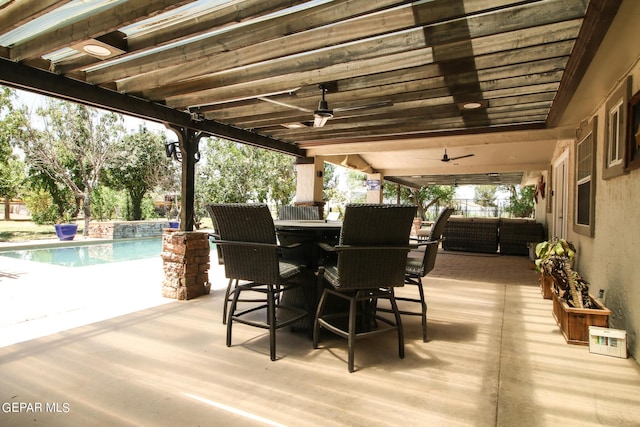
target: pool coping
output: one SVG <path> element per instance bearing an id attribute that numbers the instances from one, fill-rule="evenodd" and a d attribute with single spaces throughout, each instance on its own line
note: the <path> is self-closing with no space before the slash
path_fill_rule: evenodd
<path id="1" fill-rule="evenodd" d="M 148 236 L 150 237 L 126 238 L 117 239 L 97 238 L 81 238 L 77 240 L 66 241 L 62 241 L 55 239 L 50 239 L 36 240 L 25 242 L 0 242 L 0 252 L 4 252 L 22 250 L 41 249 L 58 248 L 70 246 L 85 246 L 120 242 L 146 240 L 157 239 L 162 238 L 162 236 Z"/>

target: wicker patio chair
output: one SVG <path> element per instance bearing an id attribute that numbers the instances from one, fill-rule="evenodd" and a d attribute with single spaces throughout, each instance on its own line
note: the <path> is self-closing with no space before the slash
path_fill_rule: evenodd
<path id="1" fill-rule="evenodd" d="M 234 278 L 229 278 L 229 281 L 225 291 L 223 306 L 222 324 L 226 324 L 227 317 L 228 305 L 232 300 L 231 296 L 233 291 L 240 281 Z M 220 240 L 220 236 L 218 230 L 219 229 L 215 215 L 214 215 L 210 205 L 206 205 L 205 208 L 211 217 L 213 226 L 213 233 L 209 233 L 209 240 L 214 244 L 216 240 Z M 224 265 L 224 259 L 222 253 L 222 245 L 216 245 L 217 260 L 219 265 Z M 255 303 L 255 298 L 250 301 Z"/>
<path id="2" fill-rule="evenodd" d="M 427 306 L 422 281 L 422 277 L 426 276 L 434 268 L 439 245 L 443 239 L 441 238 L 446 224 L 455 209 L 447 207 L 441 211 L 432 228 L 428 240 L 421 240 L 418 246 L 424 248 L 424 252 L 419 257 L 413 256 L 416 253 L 410 253 L 407 262 L 404 285 L 412 285 L 417 287 L 418 291 L 418 297 L 402 296 L 396 297 L 397 301 L 420 304 L 420 311 L 412 311 L 408 309 L 400 309 L 401 315 L 421 316 L 422 322 L 423 341 L 427 342 Z M 391 309 L 378 307 L 377 310 L 384 312 L 391 312 Z"/>
<path id="3" fill-rule="evenodd" d="M 208 207 L 218 222 L 220 240 L 215 240 L 216 245 L 221 245 L 223 249 L 225 272 L 227 277 L 241 281 L 231 292 L 233 297 L 227 317 L 227 329 L 226 346 L 232 346 L 232 327 L 235 322 L 269 330 L 271 360 L 276 360 L 276 330 L 289 325 L 307 316 L 307 310 L 282 304 L 277 296 L 303 285 L 301 281 L 294 281 L 302 271 L 301 265 L 282 261 L 280 255 L 280 248 L 276 243 L 276 235 L 272 217 L 267 206 L 262 204 L 212 204 Z M 241 293 L 257 292 L 266 296 L 266 300 L 241 299 Z M 255 312 L 266 309 L 266 317 L 262 320 Z M 278 320 L 279 315 L 286 312 L 286 321 Z M 245 301 L 254 302 L 247 306 Z M 241 309 L 237 303 L 243 303 Z"/>
<path id="4" fill-rule="evenodd" d="M 320 220 L 321 218 L 320 211 L 318 206 L 292 206 L 286 205 L 280 207 L 278 211 L 278 219 L 283 220 Z"/>
<path id="5" fill-rule="evenodd" d="M 416 210 L 415 206 L 358 204 L 360 205 L 347 205 L 340 237 L 339 244 L 335 246 L 320 244 L 323 250 L 337 253 L 337 264 L 319 267 L 318 274 L 319 283 L 324 287 L 315 316 L 313 335 L 313 347 L 318 348 L 320 326 L 348 340 L 348 372 L 354 372 L 354 361 L 355 343 L 357 339 L 395 330 L 398 336 L 399 356 L 404 359 L 404 339 L 401 319 L 394 296 L 394 287 L 403 286 L 409 245 L 410 230 Z M 378 315 L 372 311 L 372 302 L 377 299 L 389 299 L 396 320 L 389 319 Z M 349 304 L 348 312 L 329 310 L 325 314 L 325 308 L 329 295 Z M 387 326 L 371 330 L 371 321 L 385 323 Z M 356 319 L 359 315 L 363 320 L 360 330 L 356 330 Z M 346 327 L 339 322 L 345 318 L 349 320 Z"/>

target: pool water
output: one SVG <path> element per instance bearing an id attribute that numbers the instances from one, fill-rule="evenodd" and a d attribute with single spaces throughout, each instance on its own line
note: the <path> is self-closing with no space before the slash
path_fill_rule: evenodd
<path id="1" fill-rule="evenodd" d="M 35 249 L 28 249 L 0 252 L 0 256 L 10 257 L 25 260 L 70 267 L 76 267 L 143 259 L 155 257 L 159 257 L 162 249 L 162 238 L 152 238 L 150 239 L 141 239 L 117 241 L 107 243 Z"/>

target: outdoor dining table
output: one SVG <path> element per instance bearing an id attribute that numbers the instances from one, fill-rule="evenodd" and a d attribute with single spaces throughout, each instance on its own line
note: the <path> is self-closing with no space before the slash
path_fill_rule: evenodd
<path id="1" fill-rule="evenodd" d="M 308 322 L 301 321 L 300 324 L 294 325 L 295 329 L 310 329 L 318 302 L 322 291 L 319 287 L 315 273 L 321 261 L 321 251 L 318 243 L 326 243 L 334 245 L 338 243 L 342 222 L 338 221 L 316 220 L 275 220 L 274 223 L 280 245 L 284 247 L 294 245 L 296 247 L 289 249 L 283 249 L 282 258 L 287 261 L 295 262 L 307 266 L 306 270 L 300 277 L 305 282 L 304 290 L 306 294 L 290 294 L 286 296 L 294 300 L 284 301 L 289 304 L 299 306 L 306 305 L 309 311 Z"/>
<path id="2" fill-rule="evenodd" d="M 338 221 L 314 220 L 276 220 L 274 223 L 279 241 L 282 246 L 286 246 L 299 243 L 299 247 L 283 251 L 283 258 L 302 263 L 310 268 L 317 267 L 319 259 L 319 250 L 318 243 L 322 243 L 337 244 L 339 238 L 342 222 Z"/>

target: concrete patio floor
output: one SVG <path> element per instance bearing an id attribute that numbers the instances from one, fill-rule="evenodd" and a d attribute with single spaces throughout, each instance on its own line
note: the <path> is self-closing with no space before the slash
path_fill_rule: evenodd
<path id="1" fill-rule="evenodd" d="M 233 347 L 225 347 L 225 327 L 221 324 L 222 294 L 226 281 L 219 266 L 212 264 L 210 278 L 214 288 L 212 294 L 189 301 L 173 301 L 160 298 L 161 264 L 157 259 L 78 268 L 66 276 L 70 269 L 0 258 L 0 289 L 4 289 L 0 307 L 0 426 L 97 426 L 394 426 L 404 424 L 427 426 L 640 426 L 640 367 L 635 360 L 591 354 L 586 346 L 567 345 L 552 317 L 551 301 L 541 298 L 536 275 L 526 257 L 488 256 L 441 252 L 435 269 L 424 281 L 429 307 L 429 343 L 422 342 L 419 317 L 405 317 L 406 358 L 398 359 L 395 335 L 391 334 L 357 342 L 355 373 L 347 373 L 345 341 L 326 334 L 315 351 L 306 334 L 280 330 L 277 336 L 278 361 L 268 360 L 268 336 L 264 331 L 242 325 L 234 326 Z"/>

